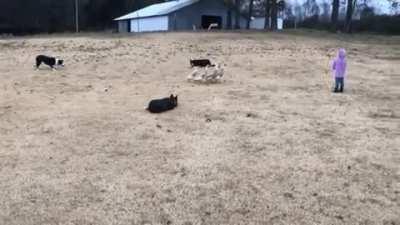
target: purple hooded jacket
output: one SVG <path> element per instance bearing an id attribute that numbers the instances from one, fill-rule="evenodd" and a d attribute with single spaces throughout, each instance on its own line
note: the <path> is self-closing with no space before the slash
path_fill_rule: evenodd
<path id="1" fill-rule="evenodd" d="M 339 49 L 338 55 L 337 56 L 334 60 L 332 65 L 332 69 L 334 72 L 334 78 L 344 78 L 346 75 L 347 62 L 346 61 L 346 51 L 343 49 Z"/>

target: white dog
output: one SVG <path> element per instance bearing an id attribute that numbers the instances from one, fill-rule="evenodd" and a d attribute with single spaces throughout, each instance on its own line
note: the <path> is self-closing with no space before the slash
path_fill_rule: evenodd
<path id="1" fill-rule="evenodd" d="M 211 67 L 210 66 L 203 68 L 194 68 L 194 69 L 191 74 L 187 77 L 188 81 L 200 82 L 209 83 L 215 83 L 221 81 L 224 74 L 224 69 L 218 64 L 216 65 Z"/>

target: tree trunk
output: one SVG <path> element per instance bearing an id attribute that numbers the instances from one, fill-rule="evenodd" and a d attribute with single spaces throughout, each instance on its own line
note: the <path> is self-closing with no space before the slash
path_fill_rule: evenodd
<path id="1" fill-rule="evenodd" d="M 350 33 L 352 32 L 352 18 L 354 10 L 356 4 L 356 0 L 348 0 L 347 5 L 346 17 L 345 28 L 345 32 Z"/>
<path id="2" fill-rule="evenodd" d="M 270 22 L 269 24 L 270 18 L 271 4 L 271 0 L 265 0 L 265 20 L 264 29 L 270 29 Z"/>
<path id="3" fill-rule="evenodd" d="M 249 9 L 248 13 L 247 24 L 246 29 L 250 29 L 251 18 L 253 13 L 253 8 L 254 0 L 250 0 Z"/>
<path id="4" fill-rule="evenodd" d="M 277 0 L 271 0 L 271 30 L 277 30 L 277 23 L 278 15 Z"/>
<path id="5" fill-rule="evenodd" d="M 235 29 L 240 29 L 240 0 L 235 0 L 235 10 L 236 8 L 235 13 Z"/>
<path id="6" fill-rule="evenodd" d="M 340 4 L 340 0 L 333 0 L 332 5 L 331 23 L 332 30 L 336 32 L 337 28 L 338 19 Z"/>

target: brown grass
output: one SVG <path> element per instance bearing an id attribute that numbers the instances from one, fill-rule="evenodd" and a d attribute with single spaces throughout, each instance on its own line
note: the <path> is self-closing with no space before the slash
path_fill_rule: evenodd
<path id="1" fill-rule="evenodd" d="M 0 224 L 14 225 L 39 224 L 264 224 L 400 224 L 400 122 L 399 37 L 369 36 L 347 36 L 302 31 L 278 33 L 172 33 L 131 36 L 94 34 L 45 36 L 0 40 Z M 213 85 L 199 85 L 186 82 L 186 77 L 190 72 L 189 57 L 208 57 L 225 65 L 225 82 Z M 346 47 L 349 55 L 349 75 L 345 94 L 330 93 L 331 78 L 327 73 L 328 55 L 333 56 L 338 47 Z M 172 93 L 179 94 L 179 105 L 176 110 L 157 115 L 147 113 L 144 108 L 150 99 L 167 96 Z M 47 69 L 33 70 L 34 58 L 38 53 L 62 56 L 66 61 L 66 67 L 56 72 Z"/>

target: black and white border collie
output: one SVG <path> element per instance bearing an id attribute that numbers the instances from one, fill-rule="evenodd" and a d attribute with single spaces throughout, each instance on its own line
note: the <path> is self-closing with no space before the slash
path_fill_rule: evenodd
<path id="1" fill-rule="evenodd" d="M 57 67 L 63 67 L 64 65 L 64 60 L 59 59 L 54 57 L 51 57 L 43 55 L 38 55 L 36 58 L 36 69 L 39 69 L 39 66 L 43 63 L 47 65 L 53 69 L 55 69 Z"/>

